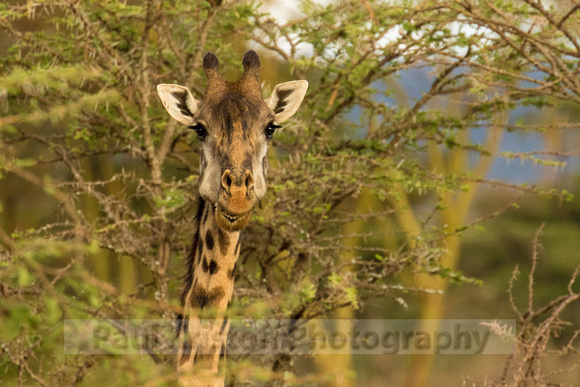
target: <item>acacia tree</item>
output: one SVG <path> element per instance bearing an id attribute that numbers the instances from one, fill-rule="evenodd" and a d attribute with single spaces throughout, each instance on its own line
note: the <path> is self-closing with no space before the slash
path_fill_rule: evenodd
<path id="1" fill-rule="evenodd" d="M 0 60 L 2 116 L 0 120 L 2 195 L 12 187 L 38 196 L 4 197 L 2 211 L 11 216 L 0 229 L 2 267 L 2 344 L 9 377 L 24 382 L 77 384 L 96 369 L 131 369 L 122 377 L 129 383 L 173 379 L 170 365 L 154 367 L 120 356 L 105 360 L 92 356 L 64 356 L 59 348 L 62 318 L 93 318 L 172 317 L 181 309 L 176 301 L 196 204 L 198 143 L 187 129 L 168 119 L 153 90 L 158 83 L 184 84 L 200 99 L 206 82 L 200 75 L 201 58 L 208 49 L 218 54 L 223 64 L 236 63 L 249 46 L 258 49 L 262 58 L 264 89 L 289 79 L 306 78 L 312 85 L 298 116 L 277 135 L 270 156 L 269 189 L 245 234 L 236 279 L 235 315 L 304 319 L 327 316 L 342 306 L 361 307 L 368 298 L 389 297 L 402 304 L 405 291 L 426 291 L 401 282 L 401 273 L 425 274 L 440 281 L 465 280 L 447 258 L 457 253 L 448 243 L 466 229 L 497 214 L 498 207 L 479 220 L 464 217 L 450 227 L 439 221 L 453 212 L 454 197 L 481 184 L 498 184 L 517 191 L 569 197 L 566 192 L 486 180 L 485 169 L 437 168 L 445 158 L 458 163 L 468 152 L 484 158 L 507 157 L 551 164 L 536 154 L 500 154 L 493 145 L 470 142 L 470 130 L 538 130 L 538 126 L 504 119 L 518 106 L 538 108 L 565 102 L 578 103 L 577 61 L 580 54 L 573 31 L 579 20 L 574 3 L 553 10 L 540 2 L 438 1 L 387 3 L 371 1 L 344 1 L 325 7 L 304 3 L 305 16 L 281 24 L 246 0 L 161 2 L 67 1 L 0 4 L 0 30 L 12 44 Z M 382 87 L 410 70 L 428 74 L 430 84 L 421 97 L 405 106 L 395 104 L 394 89 Z M 291 379 L 292 358 L 284 354 L 261 360 L 270 380 Z M 424 216 L 413 214 L 409 195 L 432 201 Z M 373 209 L 353 211 L 357 197 L 374 197 Z M 102 263 L 119 266 L 123 277 L 111 279 Z M 11 208 L 19 200 L 26 202 L 26 212 Z M 448 100 L 460 101 L 454 110 L 444 106 Z M 224 65 L 232 78 L 241 70 Z M 348 262 L 342 259 L 345 248 L 353 251 Z M 571 124 L 553 122 L 548 130 Z M 16 219 L 32 211 L 18 227 Z M 348 227 L 361 220 L 366 227 Z M 393 242 L 387 246 L 379 241 L 387 238 Z"/>

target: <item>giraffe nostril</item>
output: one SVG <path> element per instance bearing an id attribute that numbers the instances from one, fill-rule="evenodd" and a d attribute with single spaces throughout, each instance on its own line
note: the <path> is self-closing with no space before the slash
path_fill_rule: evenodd
<path id="1" fill-rule="evenodd" d="M 223 174 L 222 176 L 221 183 L 226 192 L 228 192 L 229 194 L 232 184 L 231 172 L 228 168 Z"/>
<path id="2" fill-rule="evenodd" d="M 241 188 L 245 194 L 249 194 L 250 190 L 254 185 L 254 179 L 251 171 L 247 169 L 245 171 L 241 169 L 236 170 L 232 171 L 228 169 L 223 172 L 221 180 L 221 184 L 223 188 L 227 193 L 231 194 L 235 189 L 237 193 L 237 191 Z"/>
<path id="3" fill-rule="evenodd" d="M 248 169 L 246 172 L 245 183 L 247 191 L 248 193 L 254 184 L 254 179 L 252 174 Z"/>

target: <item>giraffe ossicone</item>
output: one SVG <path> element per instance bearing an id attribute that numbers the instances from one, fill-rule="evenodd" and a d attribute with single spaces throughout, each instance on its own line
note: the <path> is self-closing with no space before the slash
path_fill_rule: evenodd
<path id="1" fill-rule="evenodd" d="M 196 100 L 187 87 L 170 84 L 161 84 L 157 86 L 159 97 L 171 117 L 195 130 L 201 144 L 200 159 L 199 207 L 195 220 L 196 230 L 187 264 L 185 284 L 181 299 L 184 309 L 183 318 L 179 326 L 180 344 L 177 360 L 182 384 L 204 386 L 223 385 L 224 378 L 217 375 L 220 353 L 224 350 L 229 326 L 227 319 L 223 315 L 232 298 L 235 267 L 240 251 L 240 230 L 248 225 L 253 208 L 266 192 L 266 178 L 268 165 L 267 152 L 269 142 L 280 125 L 296 113 L 307 91 L 308 83 L 303 80 L 294 81 L 278 84 L 268 98 L 263 99 L 260 83 L 260 61 L 257 52 L 247 51 L 242 60 L 244 73 L 237 82 L 226 81 L 219 71 L 219 61 L 215 55 L 208 52 L 203 59 L 203 69 L 208 81 L 203 100 Z M 214 331 L 209 341 L 199 335 L 201 329 L 198 311 L 212 307 L 223 314 L 209 328 Z M 194 364 L 205 361 L 203 372 L 193 373 Z"/>

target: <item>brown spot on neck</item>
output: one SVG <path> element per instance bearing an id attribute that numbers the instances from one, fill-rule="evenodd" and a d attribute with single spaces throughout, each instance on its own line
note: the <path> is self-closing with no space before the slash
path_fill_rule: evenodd
<path id="1" fill-rule="evenodd" d="M 206 306 L 211 307 L 217 305 L 219 300 L 223 299 L 225 296 L 225 291 L 223 287 L 219 286 L 215 288 L 208 292 L 199 284 L 192 290 L 191 301 L 191 307 L 195 309 L 202 309 L 206 307 Z"/>
<path id="2" fill-rule="evenodd" d="M 213 250 L 214 244 L 214 240 L 212 232 L 208 229 L 205 236 L 205 243 L 209 251 Z"/>
<path id="3" fill-rule="evenodd" d="M 212 275 L 216 273 L 219 269 L 219 267 L 216 261 L 217 260 L 212 259 L 210 263 L 209 264 L 209 271 L 210 275 Z"/>
<path id="4" fill-rule="evenodd" d="M 224 231 L 219 227 L 218 228 L 218 240 L 221 254 L 224 255 L 227 253 L 230 241 L 230 239 L 226 232 Z"/>

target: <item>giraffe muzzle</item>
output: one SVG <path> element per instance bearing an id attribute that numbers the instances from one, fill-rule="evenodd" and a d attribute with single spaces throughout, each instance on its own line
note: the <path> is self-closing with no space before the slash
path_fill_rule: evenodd
<path id="1" fill-rule="evenodd" d="M 236 168 L 232 170 L 226 169 L 223 173 L 221 179 L 221 188 L 216 210 L 216 221 L 221 228 L 230 231 L 237 231 L 247 226 L 251 217 L 251 212 L 257 201 L 253 187 L 254 185 L 254 178 L 252 172 L 247 169 Z"/>

